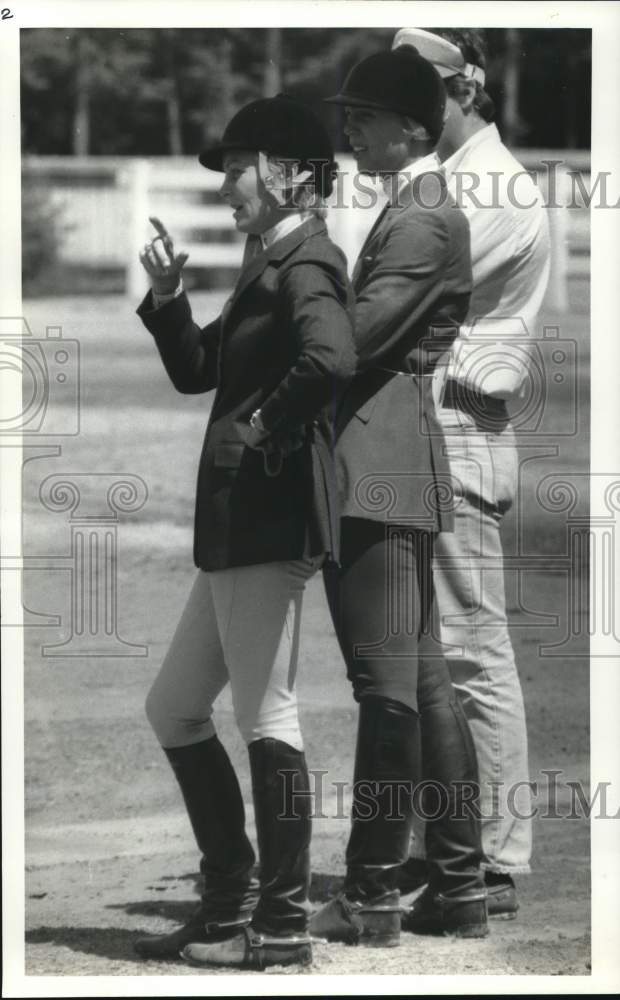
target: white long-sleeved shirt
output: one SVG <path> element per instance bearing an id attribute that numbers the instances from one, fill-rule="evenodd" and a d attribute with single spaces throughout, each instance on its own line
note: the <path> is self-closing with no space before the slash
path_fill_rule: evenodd
<path id="1" fill-rule="evenodd" d="M 449 190 L 467 217 L 470 225 L 473 280 L 473 291 L 468 314 L 450 353 L 447 374 L 479 392 L 507 399 L 519 393 L 527 376 L 529 346 L 537 333 L 536 321 L 549 278 L 550 250 L 548 223 L 541 193 L 531 177 L 501 141 L 497 128 L 492 123 L 478 131 L 443 163 Z"/>

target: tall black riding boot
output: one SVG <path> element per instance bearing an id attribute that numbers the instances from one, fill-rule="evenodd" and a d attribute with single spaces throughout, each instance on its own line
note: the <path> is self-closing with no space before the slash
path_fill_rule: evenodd
<path id="1" fill-rule="evenodd" d="M 249 749 L 259 857 L 260 898 L 253 917 L 252 928 L 270 934 L 306 933 L 307 929 L 309 909 L 311 819 L 312 813 L 309 779 L 304 753 L 277 739 L 267 738 L 251 742 Z"/>
<path id="2" fill-rule="evenodd" d="M 480 889 L 484 883 L 479 870 L 482 857 L 479 805 L 479 779 L 476 753 L 466 717 L 455 692 L 448 704 L 434 708 L 428 715 L 424 714 L 422 726 L 422 755 L 425 778 L 432 783 L 425 796 L 424 811 L 430 813 L 426 823 L 425 843 L 429 872 L 429 885 L 445 895 L 457 895 L 468 889 Z M 438 812 L 437 818 L 432 818 L 434 812 Z"/>
<path id="3" fill-rule="evenodd" d="M 161 958 L 176 957 L 188 942 L 221 940 L 235 933 L 250 922 L 257 899 L 257 884 L 250 874 L 256 857 L 245 832 L 245 811 L 237 778 L 227 753 L 218 738 L 214 737 L 196 744 L 165 750 L 180 787 L 198 846 L 202 854 L 200 866 L 203 882 L 202 901 L 195 914 L 188 923 L 171 934 L 139 939 L 134 947 L 144 957 Z"/>
<path id="4" fill-rule="evenodd" d="M 403 928 L 418 933 L 447 933 L 465 937 L 485 937 L 487 930 L 486 892 L 480 866 L 482 856 L 479 805 L 479 780 L 476 753 L 466 717 L 455 692 L 451 688 L 448 696 L 422 709 L 422 749 L 425 789 L 421 804 L 426 821 L 425 843 L 427 860 L 428 886 L 403 921 Z"/>
<path id="5" fill-rule="evenodd" d="M 309 907 L 308 898 L 310 875 L 311 804 L 308 771 L 303 753 L 275 738 L 265 738 L 251 742 L 249 750 L 260 868 L 260 897 L 252 918 L 251 926 L 222 944 L 190 944 L 183 950 L 183 957 L 197 967 L 226 966 L 241 969 L 263 969 L 275 965 L 309 964 L 312 959 L 311 941 L 307 931 Z"/>
<path id="6" fill-rule="evenodd" d="M 406 859 L 412 830 L 413 807 L 412 802 L 419 764 L 419 716 L 400 702 L 373 696 L 361 699 L 356 751 L 351 832 L 346 853 L 347 873 L 342 893 L 323 907 L 311 920 L 310 931 L 318 937 L 378 947 L 394 946 L 399 943 L 400 925 L 400 895 L 397 887 L 399 868 Z"/>

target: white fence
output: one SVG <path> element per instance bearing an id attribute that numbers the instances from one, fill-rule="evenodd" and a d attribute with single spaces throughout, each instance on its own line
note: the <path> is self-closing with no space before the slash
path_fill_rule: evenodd
<path id="1" fill-rule="evenodd" d="M 126 268 L 126 292 L 136 299 L 146 289 L 146 278 L 137 256 L 140 248 L 153 232 L 148 220 L 149 214 L 162 217 L 178 245 L 190 254 L 188 266 L 203 268 L 237 267 L 241 261 L 244 237 L 236 231 L 230 209 L 219 201 L 218 192 L 222 177 L 201 167 L 195 157 L 135 159 L 123 158 L 27 157 L 24 161 L 24 172 L 30 178 L 40 180 L 61 208 L 64 236 L 60 257 L 63 262 L 102 268 Z M 587 275 L 589 268 L 589 209 L 582 207 L 548 208 L 552 237 L 552 273 L 548 298 L 549 306 L 563 310 L 568 306 L 567 281 L 573 275 Z M 353 263 L 366 232 L 382 206 L 381 196 L 372 208 L 364 207 L 368 200 L 357 191 L 358 209 L 351 208 L 356 164 L 350 156 L 338 156 L 341 175 L 329 214 L 330 233 Z M 536 150 L 520 150 L 516 154 L 527 169 L 537 174 L 545 195 L 547 175 L 542 167 L 543 160 L 562 161 L 556 176 L 557 197 L 565 206 L 570 197 L 567 170 L 581 172 L 585 191 L 590 189 L 590 153 Z"/>

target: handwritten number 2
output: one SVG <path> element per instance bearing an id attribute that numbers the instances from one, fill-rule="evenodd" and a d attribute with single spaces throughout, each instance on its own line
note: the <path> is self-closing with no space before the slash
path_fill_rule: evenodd
<path id="1" fill-rule="evenodd" d="M 13 14 L 9 8 L 3 8 L 0 13 L 1 13 L 1 18 L 2 20 L 6 19 L 13 18 Z"/>

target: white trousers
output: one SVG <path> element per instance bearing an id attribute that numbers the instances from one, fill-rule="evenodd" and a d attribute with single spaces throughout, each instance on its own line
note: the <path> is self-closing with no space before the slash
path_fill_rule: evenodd
<path id="1" fill-rule="evenodd" d="M 230 681 L 236 723 L 246 743 L 266 737 L 279 739 L 299 750 L 303 749 L 298 717 L 295 686 L 298 658 L 303 595 L 306 583 L 322 563 L 323 556 L 310 559 L 262 564 L 213 572 L 199 572 L 161 668 L 147 697 L 146 713 L 160 743 L 166 749 L 205 741 L 216 733 L 212 718 L 214 700 Z"/>
<path id="2" fill-rule="evenodd" d="M 510 424 L 493 432 L 478 428 L 471 416 L 438 407 L 455 493 L 455 523 L 453 532 L 438 534 L 434 548 L 433 577 L 435 596 L 434 612 L 439 623 L 439 633 L 452 681 L 468 719 L 477 754 L 481 792 L 483 867 L 496 872 L 515 874 L 529 872 L 532 844 L 531 799 L 529 787 L 528 745 L 524 701 L 507 622 L 502 544 L 500 534 L 502 518 L 514 501 L 518 475 L 518 457 L 515 434 Z M 417 829 L 415 854 L 423 854 L 423 841 Z"/>

